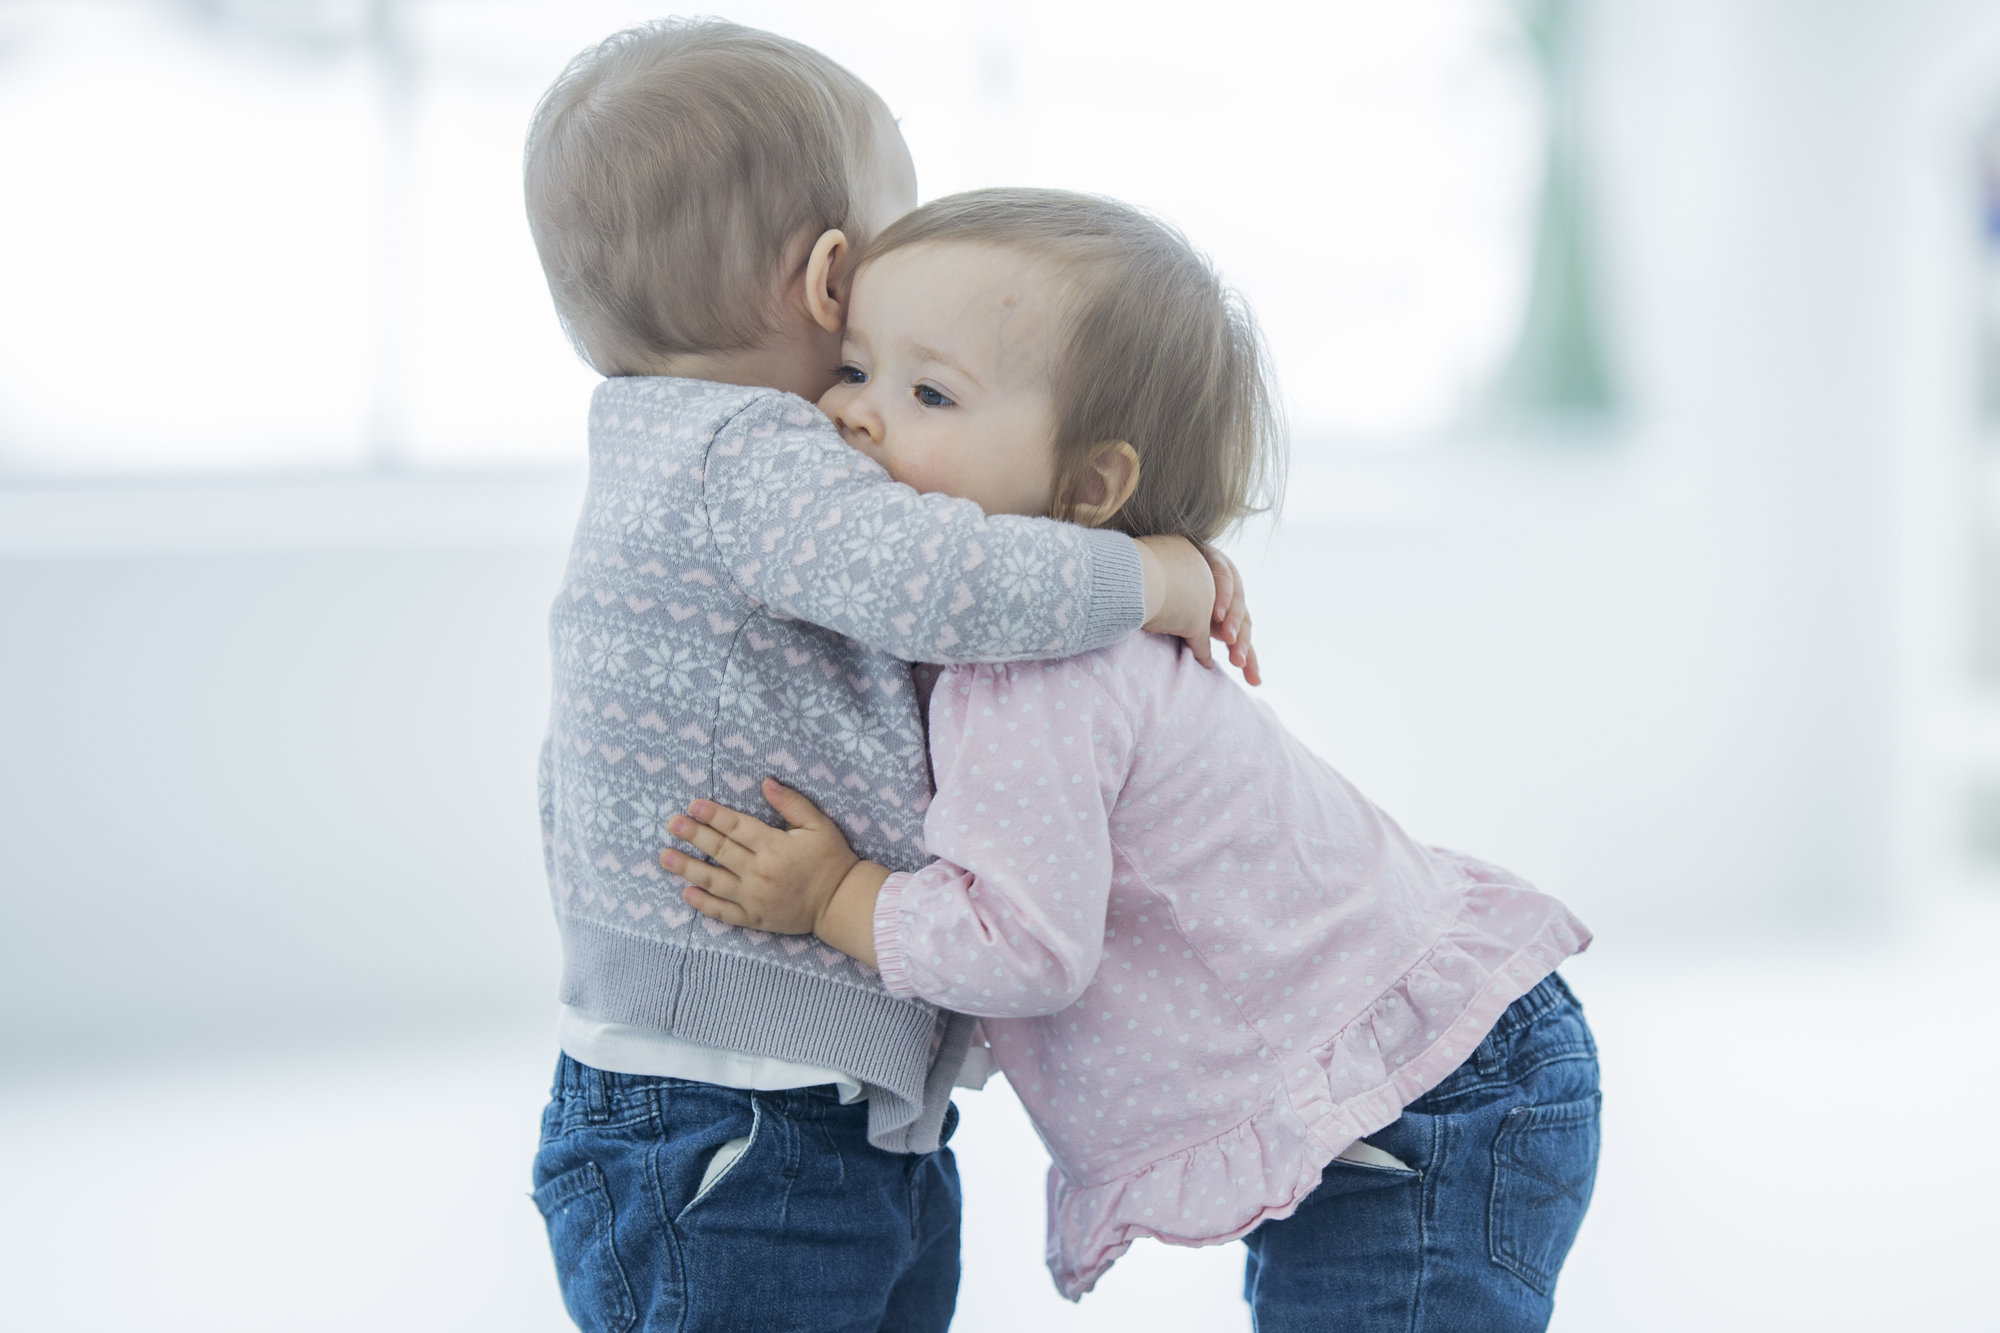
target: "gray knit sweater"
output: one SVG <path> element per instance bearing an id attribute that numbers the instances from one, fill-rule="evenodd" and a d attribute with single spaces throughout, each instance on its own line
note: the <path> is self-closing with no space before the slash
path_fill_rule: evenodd
<path id="1" fill-rule="evenodd" d="M 539 775 L 545 855 L 565 955 L 560 1000 L 604 1019 L 649 1027 L 694 1042 L 842 1070 L 869 1085 L 871 1140 L 889 1150 L 932 1150 L 972 1021 L 886 994 L 875 971 L 806 936 L 777 936 L 725 926 L 691 911 L 656 857 L 672 840 L 665 822 L 700 795 L 781 823 L 758 793 L 766 774 L 800 790 L 837 821 L 858 854 L 900 871 L 923 865 L 922 816 L 932 793 L 910 660 L 941 663 L 1065 657 L 1118 641 L 1143 620 L 1142 566 L 1130 538 L 1041 519 L 985 516 L 972 502 L 911 491 L 843 442 L 829 421 L 804 400 L 776 391 L 681 379 L 608 379 L 591 403 L 589 489 L 551 621 L 552 712 Z"/>

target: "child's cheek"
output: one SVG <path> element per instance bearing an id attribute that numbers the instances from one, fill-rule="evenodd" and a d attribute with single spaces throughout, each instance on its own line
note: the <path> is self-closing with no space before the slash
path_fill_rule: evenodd
<path id="1" fill-rule="evenodd" d="M 945 462 L 930 454 L 919 452 L 899 460 L 900 466 L 892 469 L 897 478 L 922 493 L 935 493 L 959 496 L 964 494 L 958 484 L 959 480 Z"/>

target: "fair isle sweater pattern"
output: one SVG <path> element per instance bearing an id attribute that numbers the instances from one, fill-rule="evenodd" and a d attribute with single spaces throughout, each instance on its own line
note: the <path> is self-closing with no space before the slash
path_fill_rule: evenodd
<path id="1" fill-rule="evenodd" d="M 666 833 L 666 820 L 702 795 L 781 823 L 758 791 L 766 774 L 800 790 L 837 821 L 858 854 L 901 871 L 925 864 L 921 826 L 932 788 L 910 662 L 959 663 L 1073 656 L 1122 639 L 1144 618 L 1140 561 L 1130 538 L 1041 519 L 984 515 L 974 503 L 911 491 L 843 442 L 829 421 L 804 400 L 774 391 L 679 379 L 634 377 L 606 380 L 591 402 L 589 483 L 562 585 L 551 613 L 552 713 L 539 774 L 545 858 L 565 954 L 560 999 L 594 1015 L 733 1050 L 847 1070 L 870 1086 L 871 1135 L 881 1147 L 921 1152 L 933 1147 L 970 1024 L 922 1002 L 889 996 L 876 972 L 807 936 L 776 936 L 722 925 L 685 906 L 682 882 L 657 864 L 662 846 L 695 852 Z"/>

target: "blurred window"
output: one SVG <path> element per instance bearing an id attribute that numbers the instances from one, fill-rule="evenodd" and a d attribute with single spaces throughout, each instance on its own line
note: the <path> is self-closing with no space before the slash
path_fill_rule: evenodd
<path id="1" fill-rule="evenodd" d="M 657 9 L 564 0 L 18 0 L 0 9 L 0 363 L 0 471 L 17 475 L 306 467 L 493 465 L 573 462 L 592 374 L 575 360 L 554 320 L 521 212 L 518 160 L 534 100 L 573 53 Z M 1491 375 L 1519 324 L 1542 151 L 1539 91 L 1508 6 L 1492 0 L 1316 0 L 1228 5 L 1157 0 L 897 0 L 860 7 L 748 0 L 727 16 L 816 44 L 877 87 L 903 122 L 926 198 L 990 183 L 1059 185 L 1123 196 L 1180 224 L 1252 301 L 1272 345 L 1300 445 L 1403 443 L 1448 422 Z"/>

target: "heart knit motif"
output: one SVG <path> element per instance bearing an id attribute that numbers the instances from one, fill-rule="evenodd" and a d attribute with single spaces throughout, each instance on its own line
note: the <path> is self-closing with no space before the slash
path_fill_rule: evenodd
<path id="1" fill-rule="evenodd" d="M 562 921 L 619 936 L 675 965 L 698 946 L 712 962 L 775 988 L 816 1050 L 855 1036 L 813 999 L 824 984 L 874 988 L 877 974 L 814 938 L 735 928 L 687 905 L 688 882 L 659 865 L 665 821 L 700 796 L 765 813 L 757 786 L 768 774 L 799 786 L 847 831 L 858 853 L 907 871 L 920 863 L 919 815 L 930 803 L 922 726 L 907 660 L 952 660 L 976 643 L 981 656 L 1060 656 L 1081 650 L 1105 614 L 1093 539 L 1050 525 L 993 525 L 970 506 L 926 506 L 844 445 L 826 419 L 805 404 L 766 390 L 628 376 L 600 385 L 593 402 L 592 470 L 574 545 L 550 613 L 555 727 L 543 752 L 542 810 L 555 908 Z M 587 953 L 567 957 L 582 984 L 626 1007 L 643 980 Z M 903 1063 L 922 1040 L 888 1019 L 861 1020 L 860 1039 Z M 704 1024 L 726 987 L 676 1000 Z M 1030 859 L 1049 852 L 1054 825 L 1045 822 Z"/>

